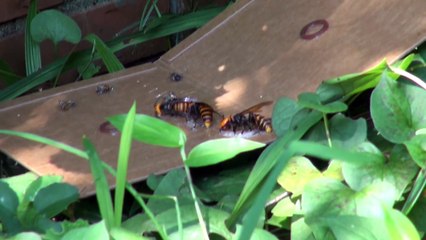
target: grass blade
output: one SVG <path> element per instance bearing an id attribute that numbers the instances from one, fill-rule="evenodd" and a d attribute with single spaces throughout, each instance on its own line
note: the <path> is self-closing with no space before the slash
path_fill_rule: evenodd
<path id="1" fill-rule="evenodd" d="M 31 22 L 37 14 L 37 0 L 31 0 L 30 3 L 26 20 L 25 33 L 25 58 L 26 74 L 27 76 L 39 70 L 42 66 L 40 48 L 38 43 L 34 41 L 31 35 L 30 28 Z"/>
<path id="2" fill-rule="evenodd" d="M 110 73 L 119 71 L 124 69 L 124 67 L 122 64 L 114 54 L 108 47 L 99 37 L 94 34 L 88 34 L 90 35 L 86 36 L 86 40 L 90 41 L 95 47 L 97 51 L 98 54 L 103 61 L 107 69 Z"/>
<path id="3" fill-rule="evenodd" d="M 426 169 L 421 169 L 423 170 L 420 170 L 418 175 L 415 181 L 414 182 L 413 187 L 407 199 L 402 208 L 401 212 L 406 215 L 408 215 L 421 195 L 426 185 Z"/>
<path id="4" fill-rule="evenodd" d="M 113 207 L 112 200 L 109 187 L 102 163 L 96 151 L 94 145 L 90 141 L 90 140 L 85 137 L 83 139 L 83 144 L 86 150 L 88 156 L 92 174 L 96 188 L 96 195 L 99 208 L 101 215 L 105 222 L 107 229 L 110 229 L 115 226 L 114 221 L 114 212 Z"/>
<path id="5" fill-rule="evenodd" d="M 10 85 L 21 79 L 23 77 L 14 73 L 11 69 L 6 62 L 0 59 L 0 81 L 3 81 L 6 85 Z"/>
<path id="6" fill-rule="evenodd" d="M 116 181 L 115 201 L 115 226 L 121 226 L 125 187 L 125 184 L 127 180 L 127 174 L 129 157 L 132 143 L 132 138 L 133 128 L 136 111 L 136 103 L 133 103 L 132 107 L 127 115 L 122 131 L 120 142 L 119 152 L 118 157 L 118 161 Z"/>
<path id="7" fill-rule="evenodd" d="M 147 13 L 147 8 L 150 2 L 150 0 L 149 0 L 147 1 L 142 14 L 139 26 L 139 30 L 143 30 L 145 27 L 152 12 L 157 5 L 158 0 L 153 0 L 153 2 L 150 7 Z"/>

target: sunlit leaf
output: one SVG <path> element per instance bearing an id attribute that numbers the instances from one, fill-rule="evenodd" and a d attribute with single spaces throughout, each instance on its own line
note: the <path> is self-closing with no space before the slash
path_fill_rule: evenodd
<path id="1" fill-rule="evenodd" d="M 402 194 L 417 172 L 418 170 L 417 166 L 411 159 L 407 152 L 403 148 L 402 146 L 395 146 L 388 161 L 381 163 L 374 163 L 363 165 L 343 164 L 343 174 L 348 185 L 355 190 L 359 190 L 376 182 L 385 182 L 390 184 L 390 188 L 394 188 L 395 194 L 394 199 L 397 200 Z"/>
<path id="2" fill-rule="evenodd" d="M 416 131 L 426 127 L 426 114 L 424 114 L 424 104 L 426 101 L 426 91 L 416 86 L 399 81 L 398 82 L 390 78 L 388 73 L 385 71 L 380 82 L 373 92 L 371 98 L 371 115 L 376 129 L 389 141 L 396 143 L 402 143 L 415 136 Z"/>
<path id="3" fill-rule="evenodd" d="M 271 211 L 271 212 L 274 216 L 285 217 L 289 217 L 293 216 L 293 215 L 296 210 L 296 206 L 291 200 L 289 197 L 287 197 L 277 203 Z"/>
<path id="4" fill-rule="evenodd" d="M 418 232 L 412 222 L 403 214 L 399 211 L 385 206 L 384 205 L 383 210 L 385 214 L 384 222 L 390 236 L 392 236 L 392 239 L 401 239 L 420 240 L 420 236 Z"/>
<path id="5" fill-rule="evenodd" d="M 136 114 L 134 123 L 133 136 L 134 139 L 148 144 L 156 145 L 166 147 L 176 148 L 180 147 L 184 145 L 186 141 L 186 136 L 184 132 L 179 128 L 162 120 L 147 115 L 141 114 Z M 123 127 L 126 115 L 117 115 L 107 118 L 120 132 Z"/>
<path id="6" fill-rule="evenodd" d="M 243 152 L 253 150 L 265 146 L 265 144 L 263 143 L 253 141 L 242 138 L 224 138 L 220 139 L 216 139 L 207 141 L 200 144 L 194 147 L 189 154 L 185 164 L 190 167 L 196 167 L 207 166 L 219 163 L 230 159 L 240 153 Z"/>
<path id="7" fill-rule="evenodd" d="M 60 41 L 65 41 L 76 44 L 80 41 L 81 37 L 81 32 L 79 27 L 73 19 L 64 14 L 59 11 L 52 9 L 46 10 L 36 15 L 31 23 L 31 34 L 34 40 L 38 42 L 48 39 L 52 40 L 56 46 Z"/>
<path id="8" fill-rule="evenodd" d="M 412 158 L 421 168 L 425 168 L 426 166 L 426 147 L 425 149 L 426 143 L 426 135 L 424 134 L 420 134 L 422 135 L 417 135 L 412 138 L 404 143 L 404 144 L 407 148 Z"/>
<path id="9" fill-rule="evenodd" d="M 306 184 L 315 179 L 322 177 L 322 173 L 312 164 L 310 160 L 304 157 L 297 156 L 299 157 L 294 157 L 290 159 L 287 165 L 277 180 L 280 185 L 287 191 L 291 192 L 293 197 L 299 196 L 303 191 Z"/>
<path id="10" fill-rule="evenodd" d="M 61 240 L 70 240 L 81 239 L 102 240 L 109 240 L 110 238 L 104 221 L 103 220 L 95 224 L 93 224 L 87 227 L 84 227 L 71 230 L 62 237 Z"/>
<path id="11" fill-rule="evenodd" d="M 7 240 L 42 240 L 42 236 L 34 232 L 22 232 L 10 238 L 7 238 Z"/>

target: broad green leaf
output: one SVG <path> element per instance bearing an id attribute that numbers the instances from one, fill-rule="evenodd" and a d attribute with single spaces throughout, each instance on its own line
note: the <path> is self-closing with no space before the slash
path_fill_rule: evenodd
<path id="1" fill-rule="evenodd" d="M 156 145 L 166 147 L 176 148 L 180 147 L 184 145 L 186 141 L 186 136 L 184 132 L 179 128 L 175 126 L 157 118 L 142 114 L 136 114 L 134 123 L 133 136 L 134 139 L 148 144 Z M 114 127 L 121 131 L 123 127 L 126 115 L 116 115 L 108 118 L 108 119 Z"/>
<path id="2" fill-rule="evenodd" d="M 287 191 L 291 192 L 293 197 L 297 197 L 302 193 L 304 188 L 306 184 L 315 179 L 322 177 L 322 173 L 312 164 L 310 160 L 304 157 L 297 156 L 292 158 L 291 158 L 286 166 L 277 180 L 281 187 L 282 187 Z"/>
<path id="3" fill-rule="evenodd" d="M 33 232 L 22 232 L 10 238 L 7 238 L 7 240 L 42 240 L 42 236 L 37 233 Z"/>
<path id="4" fill-rule="evenodd" d="M 344 184 L 338 181 L 329 179 L 319 179 L 308 184 L 302 196 L 302 210 L 304 211 L 305 221 L 309 226 L 313 226 L 321 228 L 330 228 L 325 220 L 347 215 L 354 215 L 364 217 L 369 217 L 383 219 L 385 215 L 383 212 L 382 207 L 384 205 L 391 207 L 393 204 L 393 193 L 392 189 L 389 189 L 389 184 L 381 183 L 376 183 L 365 188 L 360 191 L 354 191 L 345 186 Z"/>
<path id="5" fill-rule="evenodd" d="M 47 39 L 51 39 L 56 46 L 60 41 L 66 41 L 75 44 L 79 42 L 81 38 L 81 32 L 79 27 L 73 19 L 64 14 L 59 11 L 52 9 L 46 10 L 36 15 L 31 23 L 31 34 L 33 39 L 37 42 L 41 42 Z"/>
<path id="6" fill-rule="evenodd" d="M 230 239 L 231 234 L 224 224 L 224 221 L 229 214 L 227 212 L 211 207 L 202 207 L 203 217 L 208 225 L 209 233 L 215 233 L 221 236 L 225 237 L 225 239 Z M 183 239 L 202 239 L 202 231 L 198 221 L 197 215 L 193 204 L 187 204 L 189 205 L 181 206 L 180 210 L 182 214 L 182 222 L 185 227 L 183 230 Z M 157 215 L 156 218 L 166 229 L 169 235 L 170 239 L 180 239 L 176 219 L 176 212 L 174 209 L 170 209 Z M 151 221 L 146 221 L 140 225 L 142 231 L 155 231 L 152 225 Z"/>
<path id="7" fill-rule="evenodd" d="M 0 181 L 0 188 L 1 192 L 0 197 L 0 221 L 2 224 L 2 231 L 11 233 L 15 233 L 19 231 L 21 226 L 16 217 L 17 213 L 18 204 L 19 204 L 17 195 L 9 186 L 6 182 Z"/>
<path id="8" fill-rule="evenodd" d="M 62 176 L 48 175 L 50 176 L 43 176 L 38 178 L 29 185 L 25 193 L 24 200 L 25 201 L 29 202 L 34 201 L 35 198 L 38 192 L 42 189 L 54 183 L 60 183 L 62 180 Z"/>
<path id="9" fill-rule="evenodd" d="M 250 236 L 250 240 L 278 240 L 278 238 L 274 235 L 268 231 L 261 228 L 255 228 L 251 237 Z M 242 226 L 241 225 L 237 225 L 235 236 L 231 239 L 239 239 L 242 230 Z"/>
<path id="10" fill-rule="evenodd" d="M 46 216 L 49 218 L 53 217 L 58 214 L 64 210 L 72 203 L 79 199 L 79 193 L 77 188 L 71 185 L 64 183 L 53 183 L 39 190 L 33 201 L 34 206 L 38 213 Z"/>
<path id="11" fill-rule="evenodd" d="M 6 178 L 1 179 L 2 182 L 8 183 L 10 188 L 15 192 L 20 202 L 22 201 L 26 192 L 28 187 L 38 178 L 38 176 L 31 172 L 29 172 L 24 174 Z"/>
<path id="12" fill-rule="evenodd" d="M 389 184 L 391 189 L 392 187 L 395 192 L 394 200 L 398 200 L 403 193 L 408 184 L 411 182 L 418 170 L 416 165 L 401 145 L 393 147 L 395 148 L 391 153 L 390 157 L 386 162 L 380 163 L 374 163 L 363 165 L 343 164 L 343 175 L 349 186 L 353 189 L 358 190 L 377 182 L 385 182 Z"/>
<path id="13" fill-rule="evenodd" d="M 302 216 L 302 218 L 297 219 L 291 223 L 291 239 L 311 240 L 316 240 L 315 236 L 313 235 L 312 230 L 305 222 L 305 220 Z"/>
<path id="14" fill-rule="evenodd" d="M 101 221 L 95 224 L 89 226 L 71 230 L 62 237 L 61 240 L 70 240 L 81 239 L 102 240 L 109 240 L 110 238 L 104 220 Z"/>
<path id="15" fill-rule="evenodd" d="M 332 146 L 339 147 L 347 149 L 352 149 L 357 146 L 363 142 L 367 140 L 367 125 L 365 119 L 360 118 L 356 120 L 350 119 L 339 113 L 335 115 L 330 119 L 329 124 L 329 128 Z M 306 136 L 304 139 L 315 142 L 320 143 L 327 145 L 328 143 L 327 137 L 325 131 L 324 124 L 322 123 L 313 128 Z"/>
<path id="16" fill-rule="evenodd" d="M 385 71 L 380 82 L 373 92 L 371 98 L 371 114 L 375 127 L 384 138 L 394 143 L 402 143 L 415 136 L 416 131 L 426 127 L 426 114 L 424 114 L 424 103 L 426 100 L 426 91 L 416 86 L 400 81 L 395 81 L 389 77 L 389 73 Z"/>
<path id="17" fill-rule="evenodd" d="M 164 197 L 167 196 L 173 196 L 179 199 L 179 203 L 183 202 L 183 198 L 190 199 L 190 196 L 180 196 L 180 190 L 184 187 L 186 180 L 185 172 L 181 169 L 175 169 L 168 172 L 162 179 L 158 186 L 155 190 L 153 196 L 164 196 L 163 198 L 155 197 L 149 198 L 147 206 L 154 214 L 160 213 L 168 209 L 174 209 L 175 205 L 174 201 L 170 198 Z"/>
<path id="18" fill-rule="evenodd" d="M 273 216 L 286 217 L 292 217 L 295 212 L 297 208 L 295 204 L 296 203 L 293 203 L 289 197 L 287 197 L 277 203 L 271 211 L 271 214 L 272 212 Z"/>
<path id="19" fill-rule="evenodd" d="M 365 240 L 366 239 L 390 239 L 390 235 L 387 234 L 387 230 L 384 224 L 382 219 L 368 217 L 364 217 L 353 215 L 345 215 L 341 216 L 337 216 L 326 218 L 322 221 L 327 224 L 337 239 Z"/>
<path id="20" fill-rule="evenodd" d="M 98 54 L 103 61 L 107 69 L 110 73 L 119 71 L 124 69 L 124 67 L 122 64 L 114 54 L 112 50 L 96 35 L 94 34 L 90 34 L 85 37 L 86 40 L 90 42 L 94 45 L 96 49 Z"/>
<path id="21" fill-rule="evenodd" d="M 384 60 L 373 68 L 361 73 L 350 74 L 331 79 L 324 82 L 319 86 L 316 92 L 319 94 L 321 100 L 327 102 L 342 99 L 346 99 L 352 96 L 362 92 L 368 89 L 373 88 L 378 84 L 384 71 L 389 69 L 387 64 L 385 60 Z M 406 69 L 414 59 L 414 55 L 412 54 L 405 58 L 394 66 L 402 69 Z M 392 79 L 396 80 L 398 77 L 398 75 L 392 73 L 388 75 Z"/>
<path id="22" fill-rule="evenodd" d="M 385 214 L 384 222 L 388 232 L 392 239 L 398 240 L 401 239 L 420 240 L 419 234 L 412 222 L 403 214 L 399 211 L 385 206 L 383 206 L 383 210 Z"/>
<path id="23" fill-rule="evenodd" d="M 45 240 L 51 240 L 62 239 L 62 237 L 70 231 L 74 229 L 77 229 L 90 226 L 87 220 L 82 220 L 82 218 L 80 218 L 75 221 L 67 221 L 67 220 L 60 222 L 60 231 L 56 231 L 55 229 L 48 229 L 43 236 Z"/>
<path id="24" fill-rule="evenodd" d="M 110 230 L 111 237 L 116 240 L 148 240 L 152 238 L 143 237 L 133 232 L 127 230 L 123 228 L 119 228 L 115 227 Z"/>
<path id="25" fill-rule="evenodd" d="M 134 102 L 131 108 L 128 113 L 124 123 L 120 140 L 119 150 L 117 164 L 116 187 L 115 191 L 114 202 L 115 206 L 114 210 L 115 226 L 120 226 L 122 219 L 122 215 L 124 200 L 125 187 L 127 180 L 127 175 L 129 158 L 132 144 L 132 137 L 134 122 L 136 111 L 136 103 Z"/>
<path id="26" fill-rule="evenodd" d="M 305 92 L 307 93 L 301 93 L 298 97 L 298 102 L 300 106 L 310 109 L 316 110 L 320 112 L 328 114 L 329 113 L 333 113 L 342 112 L 347 110 L 347 106 L 344 102 L 336 101 L 324 104 L 321 101 L 319 96 L 315 93 Z"/>
<path id="27" fill-rule="evenodd" d="M 339 180 L 343 180 L 344 178 L 342 172 L 342 167 L 343 163 L 337 160 L 331 160 L 326 170 L 322 172 L 324 177 Z"/>
<path id="28" fill-rule="evenodd" d="M 108 183 L 106 175 L 103 168 L 101 160 L 94 146 L 88 138 L 84 137 L 83 140 L 83 144 L 89 157 L 89 161 L 92 175 L 93 175 L 94 182 L 96 189 L 96 196 L 100 212 L 103 220 L 102 225 L 106 225 L 106 228 L 109 229 L 114 226 L 115 226 L 113 205 Z"/>
<path id="29" fill-rule="evenodd" d="M 31 0 L 26 19 L 25 34 L 25 60 L 26 74 L 27 76 L 37 71 L 42 67 L 42 63 L 39 43 L 33 40 L 30 30 L 31 28 L 31 23 L 37 14 L 37 0 Z"/>
<path id="30" fill-rule="evenodd" d="M 302 107 L 301 107 L 292 99 L 285 97 L 281 97 L 275 104 L 273 109 L 272 118 L 272 124 L 274 131 L 275 134 L 279 137 L 283 136 L 286 132 L 290 131 L 292 120 L 295 114 L 302 110 Z"/>
<path id="31" fill-rule="evenodd" d="M 266 145 L 262 143 L 244 139 L 245 138 L 223 138 L 221 139 L 216 139 L 207 141 L 200 144 L 194 147 L 189 154 L 185 164 L 190 167 L 199 167 L 213 165 L 230 159 L 238 154 L 242 152 L 253 150 L 264 146 Z"/>
<path id="32" fill-rule="evenodd" d="M 333 159 L 352 164 L 357 165 L 366 165 L 374 163 L 383 163 L 385 160 L 383 156 L 375 153 L 363 152 L 359 152 L 351 151 L 337 147 L 331 147 L 325 146 L 321 144 L 305 141 L 295 141 L 290 144 L 289 148 L 301 155 L 311 155 L 325 160 L 329 160 Z"/>
<path id="33" fill-rule="evenodd" d="M 412 158 L 421 168 L 425 168 L 426 166 L 426 135 L 424 134 L 420 134 L 422 135 L 417 135 L 412 138 L 404 143 L 404 144 L 408 150 L 409 153 Z"/>

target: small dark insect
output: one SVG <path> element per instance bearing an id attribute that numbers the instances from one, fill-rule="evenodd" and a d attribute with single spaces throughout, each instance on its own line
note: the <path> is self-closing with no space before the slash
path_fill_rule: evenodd
<path id="1" fill-rule="evenodd" d="M 59 100 L 58 102 L 58 106 L 59 110 L 64 112 L 70 110 L 70 109 L 75 107 L 77 103 L 72 100 Z"/>
<path id="2" fill-rule="evenodd" d="M 188 121 L 192 121 L 196 122 L 201 119 L 205 127 L 208 128 L 211 126 L 213 119 L 213 113 L 217 113 L 211 106 L 203 102 L 200 102 L 193 98 L 189 97 L 180 98 L 176 97 L 173 93 L 169 93 L 169 94 L 158 99 L 154 105 L 155 115 L 160 118 L 163 115 L 185 117 Z"/>
<path id="3" fill-rule="evenodd" d="M 100 132 L 114 136 L 118 134 L 119 132 L 112 124 L 107 121 L 105 122 L 104 122 L 99 126 L 99 130 Z"/>
<path id="4" fill-rule="evenodd" d="M 272 127 L 271 118 L 267 118 L 255 112 L 259 112 L 262 107 L 268 105 L 272 104 L 271 100 L 266 102 L 263 102 L 255 105 L 239 113 L 227 117 L 222 119 L 220 126 L 220 131 L 232 131 L 235 133 L 240 130 L 242 134 L 246 131 L 259 131 L 257 132 L 263 131 L 267 133 L 272 132 Z"/>
<path id="5" fill-rule="evenodd" d="M 111 86 L 107 84 L 101 84 L 96 87 L 96 92 L 98 95 L 102 95 L 112 92 L 114 88 Z"/>
<path id="6" fill-rule="evenodd" d="M 171 73 L 170 78 L 171 81 L 178 82 L 182 80 L 183 78 L 183 76 L 177 73 Z"/>

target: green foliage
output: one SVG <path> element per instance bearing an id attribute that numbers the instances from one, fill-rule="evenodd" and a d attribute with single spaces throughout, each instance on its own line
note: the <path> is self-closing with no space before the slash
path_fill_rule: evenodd
<path id="1" fill-rule="evenodd" d="M 30 239 L 37 239 L 36 233 L 27 233 L 23 234 L 24 231 L 32 231 L 40 233 L 45 233 L 50 229 L 57 231 L 61 231 L 61 225 L 50 219 L 65 210 L 70 204 L 78 200 L 79 195 L 78 191 L 75 187 L 65 183 L 61 183 L 59 177 L 48 176 L 36 178 L 31 174 L 25 174 L 20 176 L 7 179 L 0 180 L 0 189 L 2 189 L 2 196 L 0 199 L 0 221 L 2 225 L 2 230 L 3 234 L 10 236 L 21 233 L 14 238 L 32 237 Z"/>
<path id="2" fill-rule="evenodd" d="M 31 22 L 31 35 L 34 40 L 39 43 L 43 41 L 48 39 L 52 41 L 56 45 L 61 41 L 66 41 L 75 44 L 79 42 L 81 38 L 81 32 L 79 27 L 75 21 L 71 18 L 67 16 L 59 11 L 53 9 L 49 10 L 46 10 L 36 15 Z"/>
<path id="3" fill-rule="evenodd" d="M 31 23 L 36 16 L 37 12 L 37 1 L 35 0 L 31 0 L 30 5 L 28 9 L 28 13 L 26 18 L 25 39 L 25 60 L 26 74 L 27 76 L 35 72 L 41 68 L 42 67 L 40 47 L 38 42 L 34 41 L 34 40 L 31 34 L 30 27 Z"/>

